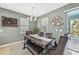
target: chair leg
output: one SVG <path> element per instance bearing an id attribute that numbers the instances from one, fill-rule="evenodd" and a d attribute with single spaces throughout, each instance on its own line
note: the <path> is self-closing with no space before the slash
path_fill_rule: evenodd
<path id="1" fill-rule="evenodd" d="M 28 47 L 25 41 L 23 48 L 24 49 L 26 49 Z"/>
<path id="2" fill-rule="evenodd" d="M 26 36 L 24 36 L 24 40 L 23 49 L 27 48 L 27 45 L 26 47 L 27 43 Z"/>

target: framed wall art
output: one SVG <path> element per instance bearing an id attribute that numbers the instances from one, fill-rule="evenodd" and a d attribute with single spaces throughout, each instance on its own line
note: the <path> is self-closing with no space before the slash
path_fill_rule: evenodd
<path id="1" fill-rule="evenodd" d="M 16 18 L 6 17 L 7 16 L 2 16 L 2 26 L 5 27 L 18 27 L 18 22 Z"/>

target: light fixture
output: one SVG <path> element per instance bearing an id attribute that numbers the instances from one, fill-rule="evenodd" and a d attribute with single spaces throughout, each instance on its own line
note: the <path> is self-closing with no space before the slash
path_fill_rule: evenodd
<path id="1" fill-rule="evenodd" d="M 57 24 L 58 25 L 60 25 L 59 21 Z"/>
<path id="2" fill-rule="evenodd" d="M 35 21 L 38 19 L 35 17 L 34 20 Z"/>
<path id="3" fill-rule="evenodd" d="M 54 22 L 52 22 L 52 25 L 54 25 Z"/>
<path id="4" fill-rule="evenodd" d="M 31 16 L 27 17 L 27 19 L 29 19 L 31 21 L 36 21 L 37 19 L 37 18 L 33 16 L 33 13 L 34 7 L 32 7 L 32 12 Z"/>

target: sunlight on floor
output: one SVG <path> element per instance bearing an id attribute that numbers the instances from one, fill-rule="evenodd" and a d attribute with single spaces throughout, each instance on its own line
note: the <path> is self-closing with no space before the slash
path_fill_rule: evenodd
<path id="1" fill-rule="evenodd" d="M 26 49 L 23 50 L 23 48 L 22 50 L 23 46 L 22 42 L 20 42 L 18 43 L 12 44 L 4 47 L 0 47 L 0 55 L 31 55 L 31 53 Z"/>
<path id="2" fill-rule="evenodd" d="M 9 48 L 5 47 L 1 48 L 0 49 L 0 55 L 9 55 L 10 53 L 10 52 Z"/>

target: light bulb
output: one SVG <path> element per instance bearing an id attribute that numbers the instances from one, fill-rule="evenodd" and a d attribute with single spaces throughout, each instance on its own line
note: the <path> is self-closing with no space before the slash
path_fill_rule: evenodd
<path id="1" fill-rule="evenodd" d="M 58 19 L 61 20 L 61 18 Z"/>
<path id="2" fill-rule="evenodd" d="M 31 15 L 30 20 L 31 22 L 33 18 L 33 17 Z"/>
<path id="3" fill-rule="evenodd" d="M 52 22 L 52 25 L 54 25 L 54 22 Z"/>
<path id="4" fill-rule="evenodd" d="M 35 17 L 34 20 L 35 21 L 38 19 Z"/>
<path id="5" fill-rule="evenodd" d="M 30 19 L 34 18 L 32 17 L 31 15 Z"/>
<path id="6" fill-rule="evenodd" d="M 57 23 L 57 25 L 60 25 L 60 23 Z"/>
<path id="7" fill-rule="evenodd" d="M 59 17 L 56 17 L 57 20 Z"/>

